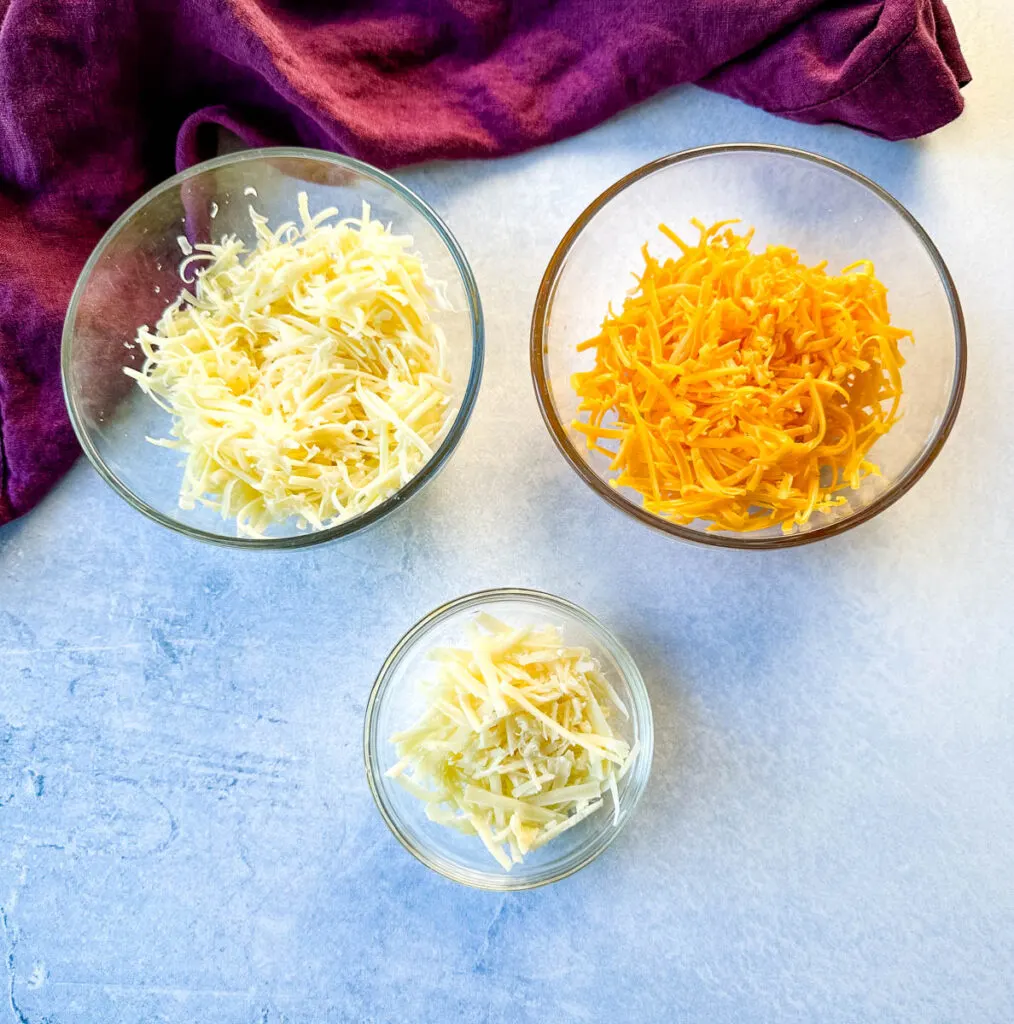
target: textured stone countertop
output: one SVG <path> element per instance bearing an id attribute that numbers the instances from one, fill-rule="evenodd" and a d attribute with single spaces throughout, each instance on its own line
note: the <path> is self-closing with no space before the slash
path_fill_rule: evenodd
<path id="1" fill-rule="evenodd" d="M 488 369 L 472 424 L 446 471 L 409 506 L 360 538 L 300 553 L 250 554 L 188 542 L 134 514 L 83 461 L 35 513 L 0 531 L 0 1022 L 16 1024 L 301 1024 L 313 1021 L 405 1024 L 595 1022 L 907 1021 L 1006 1024 L 1014 1019 L 1014 665 L 1011 514 L 1014 507 L 1014 288 L 1014 123 L 1013 9 L 1001 0 L 952 3 L 974 79 L 961 120 L 918 144 L 889 144 L 842 129 L 798 127 L 691 87 L 671 92 L 579 138 L 503 162 L 417 166 L 399 175 L 443 213 L 474 265 L 488 320 Z M 538 282 L 554 246 L 579 211 L 607 184 L 651 158 L 696 144 L 755 139 L 802 146 L 848 163 L 887 187 L 924 223 L 950 265 L 967 313 L 971 358 L 965 403 L 948 446 L 915 491 L 873 522 L 827 542 L 782 553 L 705 550 L 657 535 L 609 509 L 563 464 L 538 413 L 528 373 L 528 322 Z M 369 687 L 388 649 L 414 620 L 447 598 L 497 584 L 539 587 L 577 601 L 609 624 L 637 656 L 654 698 L 657 748 L 652 780 L 636 818 L 600 860 L 560 885 L 501 897 L 455 886 L 422 867 L 396 843 L 375 810 L 362 771 L 361 722 Z"/>

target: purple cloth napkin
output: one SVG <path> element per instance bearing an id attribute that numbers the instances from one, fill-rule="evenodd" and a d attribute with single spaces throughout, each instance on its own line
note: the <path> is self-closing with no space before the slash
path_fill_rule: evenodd
<path id="1" fill-rule="evenodd" d="M 299 143 L 348 153 L 382 166 L 432 158 L 493 156 L 514 152 L 584 130 L 621 109 L 674 84 L 692 81 L 798 121 L 844 123 L 893 140 L 932 131 L 958 116 L 969 75 L 943 0 L 369 0 L 0 0 L 0 524 L 30 509 L 69 466 L 78 450 L 65 412 L 59 370 L 60 331 L 75 277 L 106 226 L 133 200 L 166 175 L 213 154 L 217 125 L 225 125 L 251 144 Z"/>

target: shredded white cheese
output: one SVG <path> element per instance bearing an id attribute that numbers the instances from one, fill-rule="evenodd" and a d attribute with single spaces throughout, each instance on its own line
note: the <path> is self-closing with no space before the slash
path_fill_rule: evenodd
<path id="1" fill-rule="evenodd" d="M 444 335 L 431 314 L 448 306 L 441 287 L 430 280 L 410 238 L 371 218 L 366 202 L 361 217 L 340 219 L 334 207 L 311 216 L 305 192 L 298 199 L 299 220 L 270 229 L 265 218 L 249 208 L 259 242 L 251 252 L 235 237 L 225 236 L 219 244 L 185 245 L 179 273 L 187 286 L 151 331 L 143 326 L 136 337 L 147 359 L 141 371 L 125 368 L 147 394 L 173 416 L 172 438 L 147 440 L 185 454 L 179 506 L 190 510 L 198 502 L 236 519 L 239 534 L 258 536 L 269 526 L 295 517 L 299 526 L 317 529 L 352 518 L 379 504 L 408 482 L 431 456 L 450 417 L 450 375 L 446 364 Z"/>
<path id="2" fill-rule="evenodd" d="M 436 664 L 435 677 L 426 683 L 426 711 L 413 726 L 391 737 L 400 760 L 385 773 L 422 801 L 429 819 L 479 837 L 497 862 L 507 871 L 527 855 L 601 808 L 608 790 L 618 822 L 618 784 L 638 753 L 614 733 L 609 722 L 615 711 L 628 715 L 621 701 L 587 648 L 565 646 L 560 629 L 554 626 L 514 628 L 483 612 L 469 625 L 468 648 L 438 648 L 429 653 Z"/>

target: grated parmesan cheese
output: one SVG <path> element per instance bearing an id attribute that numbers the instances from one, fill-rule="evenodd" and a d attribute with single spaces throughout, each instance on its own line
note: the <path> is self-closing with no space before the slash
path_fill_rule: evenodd
<path id="1" fill-rule="evenodd" d="M 235 518 L 240 535 L 260 536 L 267 527 L 295 517 L 299 527 L 317 529 L 350 519 L 380 504 L 416 475 L 431 456 L 449 420 L 450 380 L 443 333 L 431 314 L 449 307 L 441 287 L 429 279 L 408 235 L 398 235 L 373 218 L 365 202 L 361 217 L 334 221 L 339 212 L 331 207 L 311 216 L 305 192 L 298 199 L 299 220 L 270 229 L 265 218 L 250 208 L 258 242 L 250 252 L 236 236 L 193 246 L 181 235 L 183 290 L 152 331 L 143 325 L 136 336 L 146 358 L 142 371 L 125 368 L 146 394 L 174 417 L 170 438 L 147 440 L 185 455 L 179 506 L 190 510 L 200 503 Z"/>
<path id="2" fill-rule="evenodd" d="M 430 820 L 478 837 L 505 870 L 602 807 L 608 790 L 616 824 L 619 812 L 617 786 L 638 753 L 614 733 L 609 721 L 615 711 L 628 716 L 622 703 L 586 647 L 567 647 L 557 626 L 513 628 L 482 612 L 468 625 L 468 648 L 438 648 L 429 653 L 436 664 L 435 677 L 426 684 L 427 710 L 413 726 L 391 737 L 400 760 L 385 773 L 421 801 Z"/>

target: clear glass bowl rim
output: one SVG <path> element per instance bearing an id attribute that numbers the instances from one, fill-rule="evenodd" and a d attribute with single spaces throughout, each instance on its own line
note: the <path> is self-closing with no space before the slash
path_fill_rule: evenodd
<path id="1" fill-rule="evenodd" d="M 79 274 L 64 321 L 61 343 L 61 372 L 63 392 L 72 427 L 83 452 L 100 476 L 132 507 L 154 521 L 188 537 L 215 544 L 250 549 L 292 549 L 313 546 L 353 534 L 376 523 L 414 495 L 442 468 L 460 441 L 474 408 L 481 382 L 484 359 L 484 321 L 478 287 L 465 254 L 442 218 L 422 199 L 396 179 L 369 164 L 347 156 L 305 147 L 269 147 L 239 151 L 201 162 L 159 183 L 134 202 L 105 232 Z M 90 441 L 67 384 L 73 355 L 73 330 L 82 296 L 96 264 L 115 237 L 142 209 L 164 193 L 205 172 L 237 164 L 281 159 L 304 159 L 348 169 L 389 189 L 424 217 L 445 244 L 459 272 L 467 300 L 472 336 L 471 370 L 458 411 L 438 449 L 415 477 L 380 505 L 352 519 L 319 531 L 309 531 L 295 536 L 254 538 L 216 534 L 183 523 L 155 509 L 127 487 L 106 463 Z"/>
<path id="2" fill-rule="evenodd" d="M 565 599 L 543 591 L 521 588 L 494 588 L 464 595 L 442 604 L 414 624 L 396 644 L 382 666 L 371 690 L 364 717 L 363 750 L 367 781 L 376 806 L 388 827 L 404 848 L 426 866 L 450 880 L 476 888 L 501 892 L 533 889 L 562 880 L 591 863 L 616 839 L 635 810 L 649 779 L 653 755 L 654 731 L 650 698 L 642 676 L 632 656 L 608 628 L 583 608 Z M 582 623 L 619 664 L 632 698 L 631 713 L 638 723 L 640 747 L 632 769 L 626 799 L 621 805 L 619 824 L 614 826 L 611 817 L 600 833 L 600 841 L 582 855 L 564 859 L 553 872 L 536 873 L 528 878 L 505 873 L 501 875 L 456 866 L 445 858 L 438 859 L 412 841 L 400 828 L 396 815 L 388 805 L 377 775 L 380 769 L 374 752 L 386 738 L 376 736 L 376 718 L 395 669 L 403 656 L 430 627 L 450 615 L 495 601 L 512 599 L 540 604 L 558 609 Z"/>
<path id="3" fill-rule="evenodd" d="M 743 549 L 785 548 L 812 543 L 844 532 L 867 521 L 896 502 L 913 487 L 937 457 L 953 427 L 964 391 L 967 363 L 967 342 L 965 322 L 954 281 L 937 247 L 915 217 L 892 194 L 866 176 L 845 165 L 824 156 L 793 147 L 762 143 L 728 143 L 688 149 L 656 159 L 627 174 L 595 198 L 571 225 L 551 257 L 540 286 L 533 313 L 530 340 L 531 371 L 538 405 L 545 423 L 558 449 L 575 472 L 604 500 L 626 514 L 670 536 L 708 546 Z M 546 369 L 547 327 L 555 293 L 570 249 L 598 212 L 628 187 L 659 170 L 704 157 L 751 152 L 803 160 L 852 179 L 885 202 L 907 223 L 926 251 L 937 272 L 950 307 L 955 338 L 955 372 L 946 410 L 936 431 L 922 456 L 893 484 L 866 506 L 844 519 L 809 531 L 763 538 L 712 533 L 690 529 L 650 513 L 608 485 L 581 457 L 556 413 Z"/>

